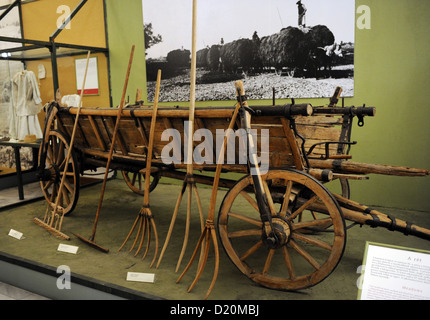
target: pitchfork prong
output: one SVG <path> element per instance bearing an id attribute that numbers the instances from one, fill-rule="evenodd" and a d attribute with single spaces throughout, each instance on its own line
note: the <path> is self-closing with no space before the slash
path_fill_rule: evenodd
<path id="1" fill-rule="evenodd" d="M 214 275 L 212 281 L 205 297 L 206 300 L 211 292 L 213 288 L 217 278 L 219 267 L 219 258 L 218 245 L 214 226 L 213 221 L 207 220 L 205 228 L 200 237 L 198 241 L 197 245 L 189 262 L 183 272 L 177 280 L 176 283 L 179 283 L 185 274 L 190 268 L 195 259 L 200 248 L 202 246 L 203 252 L 201 255 L 201 260 L 199 263 L 195 278 L 194 279 L 188 290 L 189 293 L 194 287 L 198 281 L 202 274 L 205 268 L 207 261 L 209 253 L 210 246 L 210 242 L 213 241 L 214 245 L 215 253 L 215 262 Z M 206 241 L 204 248 L 202 245 Z"/>
<path id="2" fill-rule="evenodd" d="M 131 248 L 130 247 L 129 253 L 131 253 L 135 247 L 135 245 L 136 245 L 140 235 L 144 226 L 143 227 L 143 223 L 142 219 L 139 218 L 140 222 L 139 220 L 139 226 L 137 232 L 137 234 Z M 135 256 L 136 256 L 138 252 L 137 252 Z M 140 218 L 140 213 L 139 216 Z"/>
<path id="3" fill-rule="evenodd" d="M 209 255 L 210 241 L 211 235 L 207 230 L 206 233 L 206 237 L 205 235 L 206 242 L 204 248 L 202 259 L 201 263 L 200 263 L 194 280 L 191 284 L 187 292 L 189 293 L 194 287 L 198 281 L 202 274 L 206 265 L 208 256 Z"/>
<path id="4" fill-rule="evenodd" d="M 154 231 L 155 245 L 155 250 L 154 257 L 150 265 L 150 269 L 153 266 L 157 258 L 158 252 L 158 248 L 159 244 L 158 239 L 158 235 L 156 225 L 153 218 L 151 216 L 151 224 Z"/>
<path id="5" fill-rule="evenodd" d="M 136 257 L 142 249 L 146 237 L 147 241 L 145 252 L 142 258 L 142 260 L 146 258 L 150 248 L 152 231 L 153 231 L 156 245 L 154 259 L 151 263 L 151 268 L 158 254 L 158 236 L 155 224 L 152 214 L 148 206 L 144 206 L 140 211 L 127 237 L 122 245 L 119 250 L 120 251 L 125 245 L 129 240 L 139 222 L 139 227 L 135 239 L 129 252 L 133 251 L 138 241 L 139 241 L 139 245 L 134 255 Z"/>
<path id="6" fill-rule="evenodd" d="M 148 238 L 146 246 L 146 249 L 144 254 L 142 258 L 143 261 L 146 257 L 149 250 L 151 239 L 151 232 L 150 223 L 149 223 L 146 218 L 144 223 L 145 225 L 145 229 L 144 233 L 147 233 L 148 237 L 146 238 Z M 143 235 L 142 239 L 142 241 L 144 237 Z"/>
<path id="7" fill-rule="evenodd" d="M 143 218 L 140 218 L 140 224 L 139 229 L 137 234 L 133 245 L 129 252 L 130 252 L 134 249 L 135 245 L 140 237 L 141 240 L 134 256 L 136 257 L 140 251 L 144 241 L 145 233 L 146 222 L 145 221 Z"/>
<path id="8" fill-rule="evenodd" d="M 196 247 L 190 260 L 188 264 L 185 268 L 183 272 L 179 277 L 176 282 L 177 283 L 179 283 L 182 279 L 183 277 L 190 268 L 194 260 L 201 245 L 205 236 L 207 230 L 205 229 L 202 233 L 199 239 Z"/>
<path id="9" fill-rule="evenodd" d="M 185 234 L 182 248 L 177 264 L 175 272 L 177 272 L 179 268 L 186 250 L 186 248 L 188 243 L 189 233 L 191 214 L 191 209 L 192 189 L 192 185 L 188 184 L 187 188 L 188 192 L 187 201 L 186 225 Z"/>
<path id="10" fill-rule="evenodd" d="M 131 229 L 130 230 L 130 231 L 125 240 L 121 246 L 118 251 L 121 251 L 125 245 L 128 241 L 136 226 L 139 221 L 139 215 L 135 220 L 135 221 Z"/>

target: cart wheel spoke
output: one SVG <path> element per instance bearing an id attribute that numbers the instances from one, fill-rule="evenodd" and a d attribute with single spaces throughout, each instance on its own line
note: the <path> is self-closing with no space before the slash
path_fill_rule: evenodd
<path id="1" fill-rule="evenodd" d="M 246 229 L 248 230 L 242 230 L 228 233 L 228 237 L 231 238 L 245 237 L 252 236 L 257 236 L 261 235 L 261 229 Z"/>
<path id="2" fill-rule="evenodd" d="M 263 269 L 262 274 L 265 275 L 267 274 L 270 268 L 274 254 L 275 254 L 275 249 L 271 249 L 268 254 L 266 259 L 265 264 Z"/>
<path id="3" fill-rule="evenodd" d="M 51 159 L 53 159 L 53 154 L 52 145 L 48 144 L 47 148 L 46 161 L 49 165 L 53 164 L 55 162 Z"/>
<path id="4" fill-rule="evenodd" d="M 56 161 L 56 163 L 61 163 L 65 158 L 64 147 L 65 149 L 64 142 L 62 141 L 60 141 L 59 147 L 58 149 L 58 153 Z"/>
<path id="5" fill-rule="evenodd" d="M 133 177 L 131 183 L 132 186 L 135 186 L 137 176 L 140 174 L 136 173 L 133 173 Z"/>
<path id="6" fill-rule="evenodd" d="M 244 261 L 249 257 L 260 249 L 263 245 L 263 241 L 261 240 L 258 242 L 246 251 L 240 258 L 241 261 Z"/>
<path id="7" fill-rule="evenodd" d="M 67 190 L 71 193 L 75 192 L 74 191 L 74 188 L 72 184 L 66 179 L 65 179 L 64 183 L 64 187 L 68 189 Z"/>
<path id="8" fill-rule="evenodd" d="M 305 210 L 311 205 L 317 201 L 318 199 L 318 197 L 316 196 L 314 196 L 310 199 L 293 213 L 288 218 L 290 221 L 297 217 L 300 214 Z"/>
<path id="9" fill-rule="evenodd" d="M 229 212 L 228 215 L 235 218 L 243 221 L 257 226 L 261 228 L 263 225 L 263 223 L 261 221 L 254 218 L 249 217 L 244 215 L 238 214 L 231 212 Z"/>
<path id="10" fill-rule="evenodd" d="M 295 279 L 295 273 L 291 258 L 286 245 L 285 247 L 282 247 L 282 253 L 287 269 L 288 272 L 291 280 Z"/>
<path id="11" fill-rule="evenodd" d="M 292 189 L 293 183 L 292 181 L 288 181 L 286 185 L 286 190 L 284 195 L 283 202 L 281 207 L 280 216 L 285 218 L 288 207 L 288 205 L 290 201 L 290 197 Z"/>
<path id="12" fill-rule="evenodd" d="M 47 192 L 49 188 L 53 185 L 53 181 L 49 181 L 45 184 L 47 185 L 42 186 L 42 191 Z"/>
<path id="13" fill-rule="evenodd" d="M 316 270 L 320 269 L 321 266 L 320 265 L 305 249 L 299 245 L 293 240 L 291 240 L 289 244 L 292 248 L 296 251 L 307 261 L 312 265 L 315 269 Z"/>
<path id="14" fill-rule="evenodd" d="M 271 197 L 271 193 L 266 182 L 263 183 L 263 184 L 266 194 L 269 207 L 270 211 L 272 215 L 272 216 L 276 216 L 276 211 L 272 196 Z"/>
<path id="15" fill-rule="evenodd" d="M 330 251 L 332 250 L 332 246 L 330 244 L 311 236 L 302 234 L 297 232 L 296 232 L 292 235 L 293 239 L 300 240 L 319 247 L 327 250 Z"/>
<path id="16" fill-rule="evenodd" d="M 246 191 L 242 191 L 240 194 L 250 203 L 253 208 L 259 212 L 258 204 L 257 203 Z"/>

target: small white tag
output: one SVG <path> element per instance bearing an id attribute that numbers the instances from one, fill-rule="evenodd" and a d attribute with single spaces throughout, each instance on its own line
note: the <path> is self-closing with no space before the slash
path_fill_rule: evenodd
<path id="1" fill-rule="evenodd" d="M 155 274 L 149 273 L 142 273 L 128 272 L 127 275 L 127 281 L 141 282 L 154 283 L 155 278 Z"/>
<path id="2" fill-rule="evenodd" d="M 21 240 L 23 236 L 23 233 L 19 232 L 15 230 L 12 229 L 10 230 L 8 235 L 16 239 Z"/>
<path id="3" fill-rule="evenodd" d="M 74 254 L 76 254 L 79 248 L 79 247 L 68 245 L 63 244 L 59 244 L 58 249 L 58 251 Z"/>

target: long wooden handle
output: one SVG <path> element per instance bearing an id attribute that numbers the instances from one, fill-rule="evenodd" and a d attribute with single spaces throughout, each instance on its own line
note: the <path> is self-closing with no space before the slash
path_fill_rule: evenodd
<path id="1" fill-rule="evenodd" d="M 125 81 L 120 105 L 118 111 L 115 128 L 113 133 L 112 142 L 109 153 L 108 160 L 106 167 L 101 193 L 96 214 L 95 221 L 91 238 L 92 242 L 94 239 L 100 212 L 104 196 L 105 189 L 110 165 L 112 158 L 117 134 L 121 116 L 125 103 L 125 98 L 127 90 L 133 58 L 134 58 L 135 45 L 133 44 L 131 52 Z"/>
<path id="2" fill-rule="evenodd" d="M 221 148 L 217 163 L 212 190 L 211 198 L 209 207 L 208 220 L 213 221 L 215 214 L 215 210 L 216 200 L 218 189 L 220 177 L 222 169 L 222 165 L 224 160 L 224 156 L 228 137 L 234 126 L 236 122 L 240 107 L 241 107 L 240 103 L 237 103 L 226 134 L 224 138 L 222 148 Z M 235 82 L 236 89 L 244 96 L 244 89 L 242 80 Z"/>
<path id="3" fill-rule="evenodd" d="M 75 138 L 78 123 L 80 114 L 80 112 L 83 102 L 82 102 L 84 90 L 85 88 L 88 68 L 90 56 L 91 51 L 88 51 L 85 70 L 84 75 L 82 87 L 78 109 L 72 133 L 71 139 L 69 144 L 69 148 L 65 161 L 65 166 L 63 174 L 57 196 L 56 203 L 54 209 L 53 216 L 56 214 L 58 205 L 61 197 L 62 195 L 62 191 L 64 187 L 66 175 L 68 169 L 68 165 L 71 155 Z M 53 221 L 53 219 L 52 218 L 51 221 L 51 225 Z"/>
<path id="4" fill-rule="evenodd" d="M 196 87 L 196 63 L 197 59 L 196 55 L 197 47 L 197 1 L 193 0 L 193 11 L 192 34 L 192 44 L 191 67 L 191 76 L 190 97 L 189 120 L 188 136 L 188 140 L 187 161 L 188 161 L 187 168 L 187 173 L 191 175 L 193 172 L 193 146 L 194 124 L 195 113 Z"/>
<path id="5" fill-rule="evenodd" d="M 153 147 L 154 143 L 155 129 L 157 116 L 159 97 L 161 82 L 161 70 L 158 70 L 156 88 L 154 101 L 153 112 L 151 123 L 149 139 L 147 155 L 146 164 L 145 180 L 144 199 L 144 205 L 149 205 L 149 196 L 150 178 L 152 159 Z"/>

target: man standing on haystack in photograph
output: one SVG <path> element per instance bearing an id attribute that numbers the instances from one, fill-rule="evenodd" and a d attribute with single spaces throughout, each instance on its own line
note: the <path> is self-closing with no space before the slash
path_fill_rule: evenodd
<path id="1" fill-rule="evenodd" d="M 298 7 L 298 15 L 299 13 L 298 23 L 299 27 L 301 26 L 306 27 L 306 23 L 305 18 L 307 10 L 305 6 L 304 5 L 301 1 L 299 1 L 296 3 Z"/>

